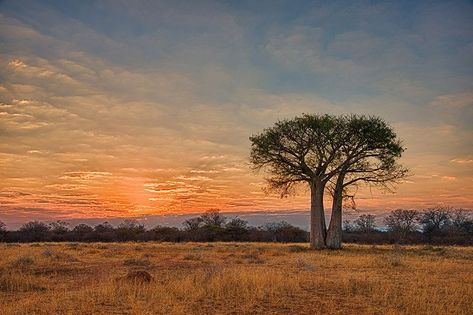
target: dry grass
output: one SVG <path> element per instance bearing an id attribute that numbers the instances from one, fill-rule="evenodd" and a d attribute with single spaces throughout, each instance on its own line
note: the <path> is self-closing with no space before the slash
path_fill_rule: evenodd
<path id="1" fill-rule="evenodd" d="M 160 244 L 156 243 L 132 244 L 44 244 L 0 245 L 0 314 L 274 314 L 471 314 L 471 302 L 473 298 L 473 247 L 407 247 L 347 245 L 343 251 L 310 251 L 302 245 L 231 243 L 199 244 Z M 137 281 L 137 276 L 144 277 L 144 281 Z"/>

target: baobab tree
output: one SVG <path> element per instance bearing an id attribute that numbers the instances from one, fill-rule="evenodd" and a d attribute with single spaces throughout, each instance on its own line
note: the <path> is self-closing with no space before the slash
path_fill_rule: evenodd
<path id="1" fill-rule="evenodd" d="M 362 184 L 380 187 L 387 190 L 392 190 L 394 184 L 406 176 L 408 170 L 397 162 L 405 149 L 394 131 L 383 119 L 374 116 L 354 115 L 342 116 L 341 136 L 339 141 L 341 141 L 340 152 L 338 160 L 334 161 L 337 165 L 329 176 L 333 176 L 331 188 L 332 200 L 332 213 L 326 240 L 326 246 L 336 249 L 341 248 L 342 228 L 342 208 L 344 196 L 354 197 L 354 193 L 349 193 L 350 188 Z"/>
<path id="2" fill-rule="evenodd" d="M 327 115 L 310 115 L 306 114 L 291 120 L 283 120 L 259 134 L 250 137 L 251 145 L 250 160 L 256 170 L 264 169 L 269 175 L 266 179 L 270 189 L 279 191 L 282 196 L 287 196 L 302 184 L 309 187 L 311 195 L 310 217 L 310 248 L 326 248 L 328 239 L 330 248 L 339 248 L 341 243 L 341 233 L 342 219 L 341 212 L 343 196 L 350 186 L 363 182 L 368 183 L 387 183 L 402 176 L 405 172 L 396 164 L 396 160 L 404 150 L 392 129 L 382 120 L 376 117 L 369 117 L 358 115 L 341 116 Z M 330 185 L 333 197 L 331 226 L 327 237 L 323 200 L 327 184 Z"/>
<path id="3" fill-rule="evenodd" d="M 329 179 L 325 174 L 332 171 L 330 167 L 334 160 L 338 159 L 340 145 L 338 144 L 340 121 L 339 117 L 328 115 L 304 115 L 290 120 L 277 121 L 274 126 L 266 129 L 262 133 L 250 137 L 251 147 L 250 160 L 256 170 L 265 169 L 270 176 L 266 178 L 269 189 L 279 191 L 282 196 L 286 196 L 295 190 L 299 184 L 306 184 L 310 189 L 311 195 L 310 218 L 310 243 L 312 248 L 325 248 L 326 230 L 323 199 L 326 185 Z"/>

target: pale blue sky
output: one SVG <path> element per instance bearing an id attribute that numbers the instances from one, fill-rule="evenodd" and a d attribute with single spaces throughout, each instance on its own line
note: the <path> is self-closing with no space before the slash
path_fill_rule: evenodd
<path id="1" fill-rule="evenodd" d="M 123 216 L 125 207 L 139 213 L 149 213 L 189 211 L 211 203 L 216 194 L 225 197 L 214 206 L 230 210 L 301 209 L 306 199 L 293 199 L 286 205 L 259 194 L 261 179 L 247 170 L 248 136 L 280 119 L 306 113 L 360 113 L 380 115 L 393 124 L 408 149 L 404 159 L 415 175 L 391 198 L 361 194 L 362 206 L 374 208 L 404 206 L 421 207 L 432 203 L 445 202 L 460 206 L 471 206 L 473 183 L 473 5 L 471 1 L 113 1 L 7 1 L 0 1 L 0 139 L 1 187 L 5 200 L 0 217 L 26 216 L 25 211 L 32 211 L 32 216 L 96 215 L 100 212 L 88 211 L 84 205 L 96 205 Z M 123 192 L 105 202 L 98 191 L 110 189 L 108 180 L 142 188 L 131 197 Z M 148 187 L 165 182 L 177 189 L 178 202 L 172 198 L 160 204 Z M 176 182 L 192 173 L 207 174 L 207 179 L 199 178 L 183 188 Z M 71 173 L 85 175 L 80 183 L 67 181 Z"/>

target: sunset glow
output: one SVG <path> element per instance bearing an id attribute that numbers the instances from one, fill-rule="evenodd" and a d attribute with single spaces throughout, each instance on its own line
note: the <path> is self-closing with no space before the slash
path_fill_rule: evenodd
<path id="1" fill-rule="evenodd" d="M 232 212 L 301 210 L 309 208 L 307 191 L 284 199 L 263 191 L 265 174 L 252 172 L 248 159 L 251 135 L 259 132 L 279 119 L 291 118 L 302 113 L 358 113 L 380 115 L 393 126 L 407 149 L 401 161 L 412 173 L 392 194 L 365 187 L 358 190 L 356 207 L 381 212 L 401 207 L 418 209 L 439 204 L 473 209 L 473 6 L 470 2 L 414 4 L 408 2 L 369 4 L 359 2 L 315 4 L 309 1 L 293 10 L 290 2 L 269 2 L 257 9 L 238 2 L 190 1 L 186 2 L 108 1 L 3 1 L 0 6 L 0 219 L 6 223 L 45 220 L 100 217 L 137 217 L 147 215 L 198 213 L 214 208 Z"/>

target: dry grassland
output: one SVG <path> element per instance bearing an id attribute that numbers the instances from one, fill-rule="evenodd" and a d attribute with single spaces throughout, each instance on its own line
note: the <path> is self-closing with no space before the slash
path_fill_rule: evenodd
<path id="1" fill-rule="evenodd" d="M 80 244 L 39 243 L 35 244 L 0 244 L 0 314 L 144 314 L 472 314 L 473 292 L 473 247 L 433 247 L 429 246 L 409 247 L 346 245 L 342 251 L 308 251 L 306 245 L 247 243 L 176 244 L 158 243 L 102 243 Z"/>

